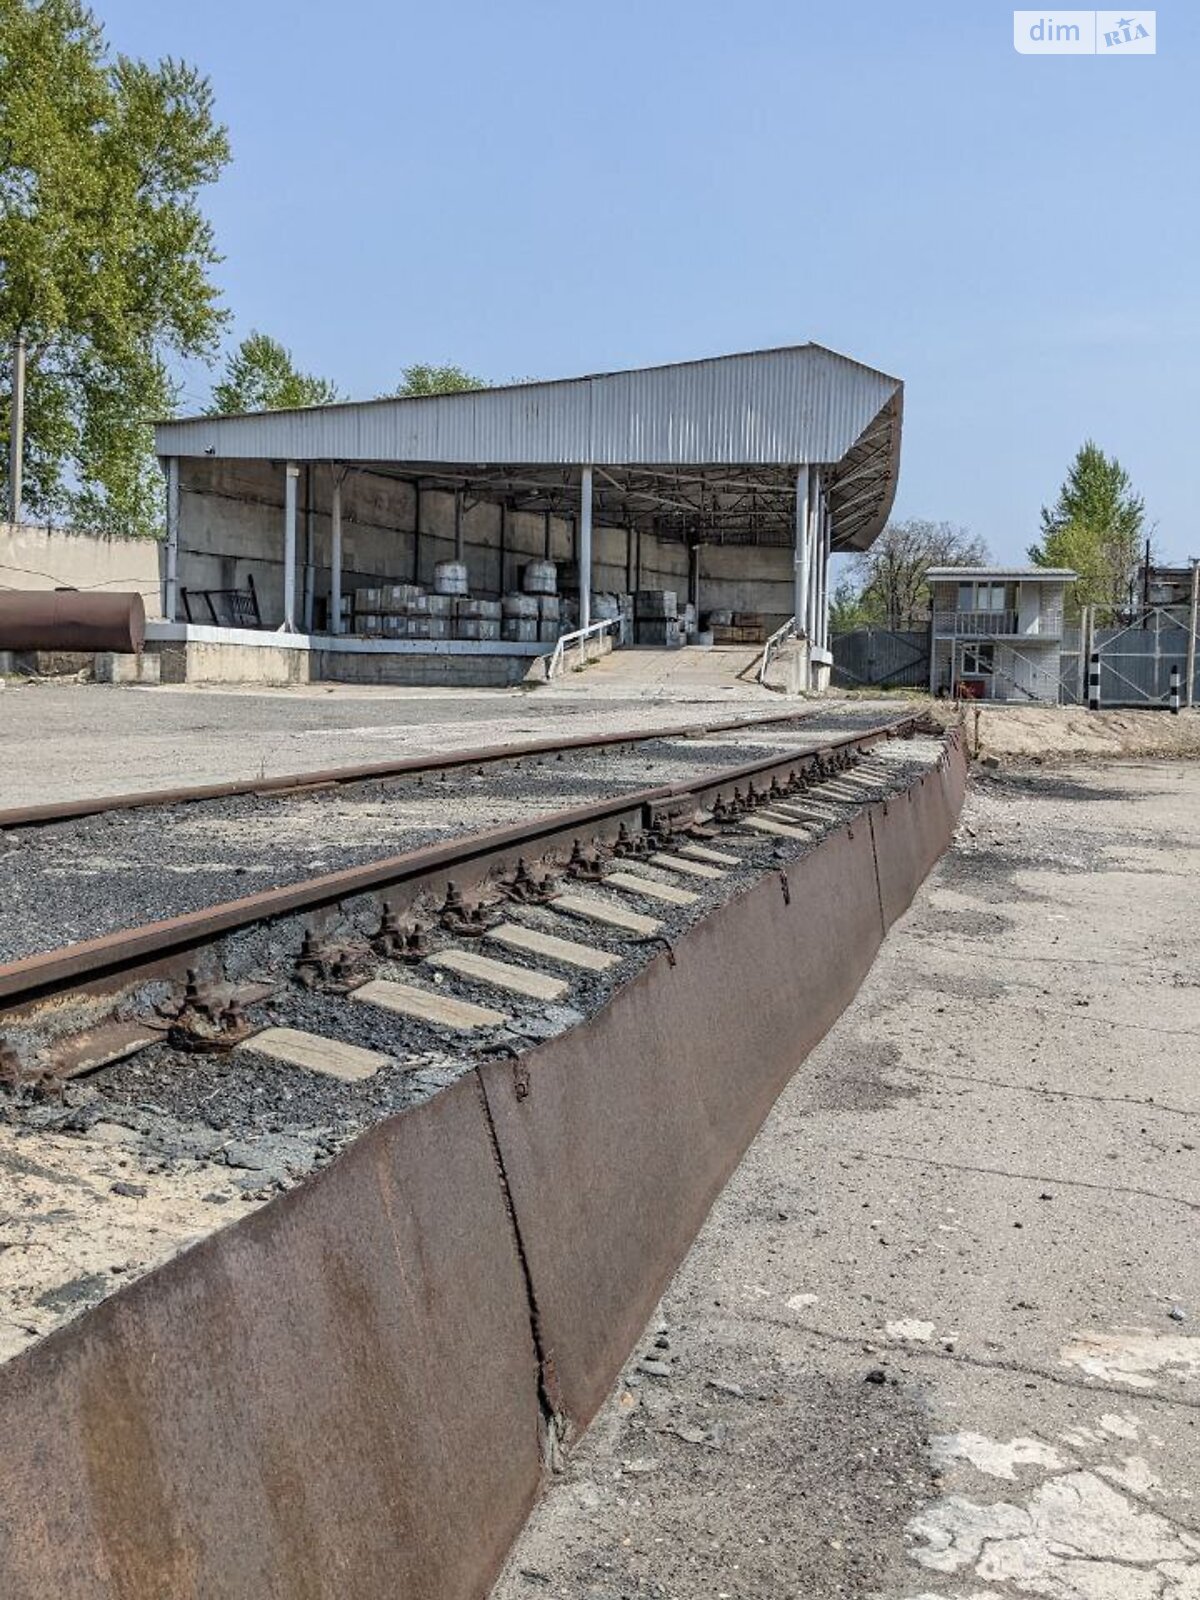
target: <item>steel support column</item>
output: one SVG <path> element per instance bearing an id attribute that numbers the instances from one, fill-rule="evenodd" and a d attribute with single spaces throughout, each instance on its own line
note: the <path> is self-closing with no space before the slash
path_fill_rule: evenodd
<path id="1" fill-rule="evenodd" d="M 342 598 L 342 485 L 343 469 L 335 465 L 333 471 L 330 518 L 331 530 L 330 555 L 330 606 L 329 631 L 336 636 L 343 632 L 341 604 Z"/>
<path id="2" fill-rule="evenodd" d="M 21 521 L 23 493 L 24 434 L 26 370 L 26 340 L 23 332 L 18 332 L 14 338 L 12 348 L 11 403 L 9 449 L 9 521 L 15 525 Z"/>
<path id="3" fill-rule="evenodd" d="M 284 631 L 295 632 L 296 568 L 297 538 L 297 497 L 299 466 L 293 462 L 287 462 L 285 469 L 284 551 Z"/>
<path id="4" fill-rule="evenodd" d="M 794 625 L 797 636 L 806 635 L 807 629 L 809 574 L 809 469 L 805 466 L 798 469 L 796 481 L 796 495 L 794 545 Z"/>
<path id="5" fill-rule="evenodd" d="M 579 538 L 578 543 L 579 590 L 580 598 L 580 628 L 587 628 L 591 623 L 592 535 L 593 496 L 593 470 L 590 465 L 581 468 Z"/>
<path id="6" fill-rule="evenodd" d="M 178 605 L 178 558 L 180 495 L 178 457 L 170 457 L 167 462 L 165 562 L 163 608 L 165 619 L 170 622 L 177 621 Z"/>

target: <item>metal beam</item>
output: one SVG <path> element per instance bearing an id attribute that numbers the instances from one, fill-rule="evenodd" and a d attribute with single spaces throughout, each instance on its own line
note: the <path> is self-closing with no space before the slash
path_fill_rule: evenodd
<path id="1" fill-rule="evenodd" d="M 288 462 L 285 467 L 284 552 L 284 631 L 295 632 L 297 517 L 297 489 L 300 468 L 295 462 Z"/>
<path id="2" fill-rule="evenodd" d="M 342 483 L 343 470 L 335 465 L 333 469 L 333 480 L 331 502 L 330 594 L 330 632 L 337 635 L 343 632 L 341 611 L 342 589 Z"/>
<path id="3" fill-rule="evenodd" d="M 580 628 L 587 628 L 591 621 L 591 572 L 592 550 L 593 476 L 593 468 L 589 465 L 581 468 L 580 491 L 580 512 L 578 558 L 580 594 Z"/>
<path id="4" fill-rule="evenodd" d="M 167 463 L 165 563 L 163 607 L 165 619 L 170 622 L 177 621 L 178 603 L 178 560 L 180 497 L 179 457 L 170 457 Z"/>

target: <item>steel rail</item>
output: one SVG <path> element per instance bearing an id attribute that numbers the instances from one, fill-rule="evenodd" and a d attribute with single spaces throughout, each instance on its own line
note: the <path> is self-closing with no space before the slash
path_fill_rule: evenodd
<path id="1" fill-rule="evenodd" d="M 518 761 L 532 757 L 734 731 L 802 720 L 816 713 L 807 708 L 758 716 L 663 725 L 643 730 L 628 730 L 506 745 L 460 748 L 401 760 L 312 770 L 304 772 L 172 789 L 158 789 L 0 809 L 0 830 L 46 825 L 116 811 L 187 804 L 248 795 L 284 795 L 289 792 L 449 771 L 460 768 Z"/>
<path id="2" fill-rule="evenodd" d="M 585 831 L 616 833 L 622 823 L 638 825 L 690 799 L 696 805 L 756 778 L 788 769 L 802 769 L 843 750 L 867 748 L 880 741 L 912 734 L 925 719 L 918 713 L 870 729 L 601 801 L 540 815 L 530 820 L 480 832 L 282 886 L 178 916 L 33 955 L 0 966 L 0 1007 L 4 1011 L 137 969 L 158 969 L 224 936 L 295 913 L 317 912 L 343 901 L 419 883 L 430 886 L 467 871 L 475 884 L 497 867 L 571 841 Z"/>

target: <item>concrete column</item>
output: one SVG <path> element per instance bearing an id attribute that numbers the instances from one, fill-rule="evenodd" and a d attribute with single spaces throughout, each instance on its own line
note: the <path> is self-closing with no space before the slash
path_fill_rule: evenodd
<path id="1" fill-rule="evenodd" d="M 285 469 L 284 559 L 284 631 L 295 632 L 297 522 L 297 496 L 299 468 L 294 462 L 287 462 Z"/>
<path id="2" fill-rule="evenodd" d="M 334 466 L 331 501 L 330 593 L 330 632 L 336 635 L 343 632 L 341 608 L 343 564 L 342 537 L 342 469 Z"/>
<path id="3" fill-rule="evenodd" d="M 165 563 L 163 608 L 165 619 L 170 622 L 176 621 L 178 612 L 178 555 L 180 498 L 179 475 L 179 461 L 176 456 L 167 460 L 166 519 Z"/>
<path id="4" fill-rule="evenodd" d="M 809 574 L 809 472 L 806 466 L 798 469 L 796 484 L 794 543 L 794 625 L 797 635 L 806 634 L 807 628 Z"/>
<path id="5" fill-rule="evenodd" d="M 580 627 L 587 628 L 591 621 L 593 470 L 590 465 L 582 468 L 578 549 L 578 558 L 580 593 Z"/>

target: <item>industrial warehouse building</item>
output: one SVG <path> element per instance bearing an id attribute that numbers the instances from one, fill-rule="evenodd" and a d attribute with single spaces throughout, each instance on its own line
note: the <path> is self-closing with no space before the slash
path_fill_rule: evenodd
<path id="1" fill-rule="evenodd" d="M 590 628 L 624 640 L 666 646 L 692 641 L 754 643 L 794 621 L 803 685 L 820 686 L 828 675 L 828 567 L 830 552 L 867 549 L 885 523 L 897 487 L 902 409 L 900 381 L 813 343 L 653 368 L 458 393 L 162 422 L 155 437 L 169 489 L 162 621 L 147 634 L 175 675 L 384 682 L 515 682 L 552 651 L 559 636 Z"/>

